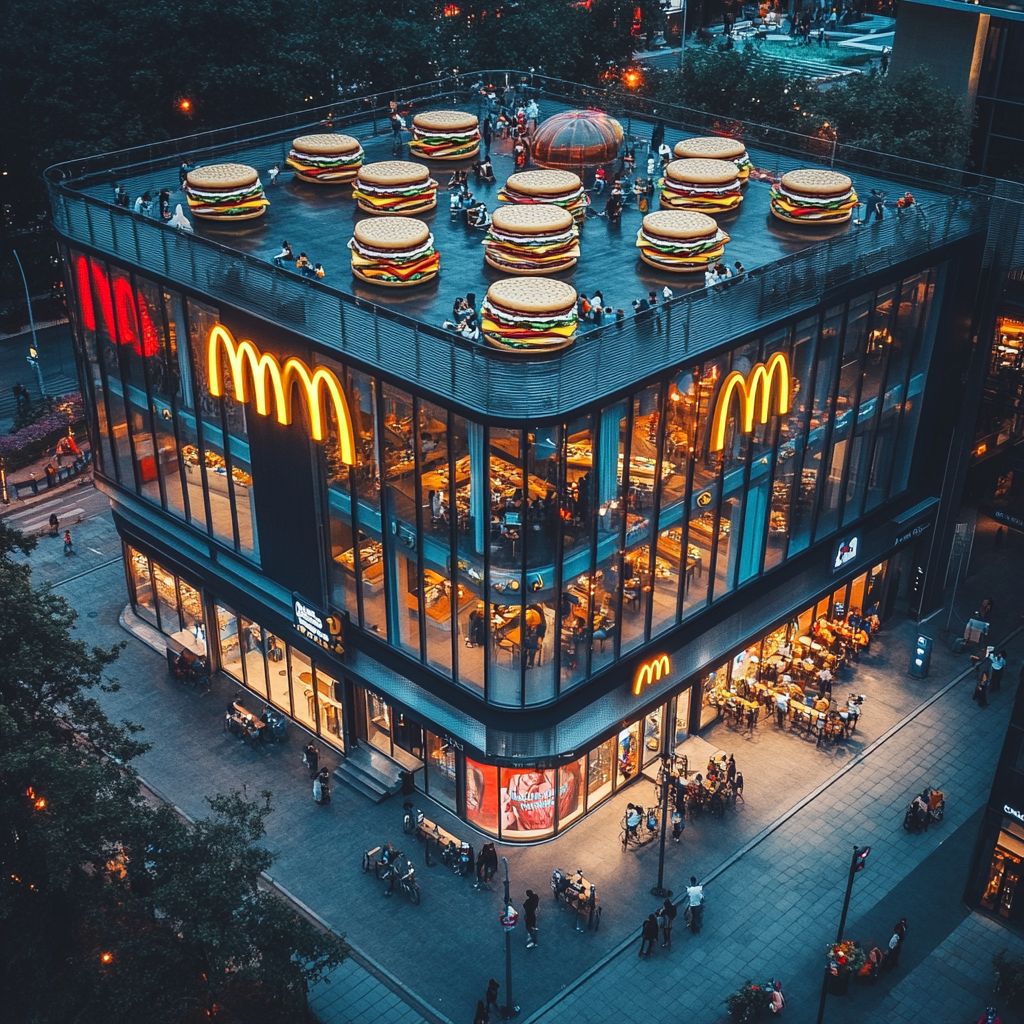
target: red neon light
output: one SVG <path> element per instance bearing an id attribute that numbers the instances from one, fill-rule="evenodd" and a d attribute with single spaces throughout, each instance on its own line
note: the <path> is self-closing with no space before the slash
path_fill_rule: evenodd
<path id="1" fill-rule="evenodd" d="M 111 301 L 109 281 L 105 272 L 99 265 L 91 264 L 91 280 L 95 286 L 106 334 L 115 339 L 114 329 L 115 311 L 120 344 L 131 344 L 139 356 L 150 357 L 159 352 L 159 341 L 154 322 L 143 297 L 139 294 L 142 326 L 141 339 L 139 335 L 132 288 L 125 278 L 115 278 Z M 96 331 L 97 325 L 94 301 L 90 285 L 89 262 L 85 256 L 78 256 L 75 269 L 84 329 Z"/>

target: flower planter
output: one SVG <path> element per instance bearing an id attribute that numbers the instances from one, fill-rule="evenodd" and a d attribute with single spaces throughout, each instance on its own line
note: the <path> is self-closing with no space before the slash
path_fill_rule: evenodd
<path id="1" fill-rule="evenodd" d="M 828 983 L 828 991 L 830 995 L 837 996 L 845 996 L 848 992 L 850 983 L 851 975 L 850 971 L 841 971 L 837 974 L 830 973 Z"/>

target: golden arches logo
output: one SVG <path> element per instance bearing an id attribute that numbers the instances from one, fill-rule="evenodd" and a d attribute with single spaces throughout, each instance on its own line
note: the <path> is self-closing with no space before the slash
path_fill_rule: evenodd
<path id="1" fill-rule="evenodd" d="M 790 409 L 791 378 L 788 362 L 784 354 L 776 353 L 770 357 L 766 364 L 757 363 L 746 377 L 739 371 L 730 372 L 723 382 L 716 405 L 709 442 L 709 451 L 721 451 L 724 447 L 726 430 L 733 394 L 737 395 L 739 402 L 739 428 L 746 433 L 751 433 L 754 428 L 755 412 L 761 424 L 767 423 L 771 412 L 771 398 L 773 385 L 778 375 L 778 397 L 777 410 L 780 415 L 785 415 Z"/>
<path id="2" fill-rule="evenodd" d="M 668 676 L 671 671 L 671 663 L 668 655 L 662 654 L 643 664 L 638 671 L 634 683 L 633 691 L 635 695 L 639 695 L 644 687 L 661 680 L 663 676 Z"/>
<path id="3" fill-rule="evenodd" d="M 217 324 L 210 331 L 208 339 L 208 372 L 210 393 L 219 398 L 225 393 L 221 361 L 219 355 L 221 347 L 226 354 L 236 400 L 242 404 L 250 401 L 249 384 L 251 378 L 257 414 L 269 416 L 271 399 L 275 407 L 278 422 L 286 426 L 292 422 L 292 398 L 295 385 L 299 384 L 306 400 L 313 440 L 322 441 L 328 437 L 322 390 L 333 407 L 338 427 L 340 456 L 343 462 L 352 466 L 355 461 L 353 426 L 346 399 L 338 379 L 330 370 L 320 367 L 312 371 L 301 361 L 293 357 L 288 358 L 282 366 L 273 355 L 261 353 L 248 339 L 238 343 L 224 325 Z"/>

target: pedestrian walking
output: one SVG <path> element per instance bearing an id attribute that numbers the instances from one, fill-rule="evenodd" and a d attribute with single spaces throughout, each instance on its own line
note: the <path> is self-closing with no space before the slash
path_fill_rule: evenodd
<path id="1" fill-rule="evenodd" d="M 734 783 L 736 778 L 736 765 L 734 755 L 730 752 L 726 766 L 726 778 L 729 783 Z"/>
<path id="2" fill-rule="evenodd" d="M 488 1010 L 483 1001 L 479 1000 L 478 1001 L 473 1024 L 489 1024 L 489 1015 Z"/>
<path id="3" fill-rule="evenodd" d="M 655 914 L 651 913 L 643 923 L 640 950 L 638 955 L 642 957 L 649 954 L 658 938 L 659 932 L 659 927 L 657 918 Z"/>
<path id="4" fill-rule="evenodd" d="M 661 920 L 661 924 L 663 940 L 662 944 L 663 948 L 671 948 L 671 936 L 675 918 L 677 914 L 677 908 L 672 902 L 670 898 L 666 898 L 659 914 Z"/>
<path id="5" fill-rule="evenodd" d="M 269 184 L 272 186 L 276 184 L 280 172 L 280 168 L 279 164 L 275 164 L 268 169 Z"/>
<path id="6" fill-rule="evenodd" d="M 303 758 L 303 763 L 309 771 L 310 778 L 316 777 L 319 769 L 319 750 L 311 740 L 304 749 Z"/>
<path id="7" fill-rule="evenodd" d="M 493 843 L 486 843 L 480 850 L 477 860 L 477 880 L 473 888 L 486 888 L 494 876 L 497 870 L 497 854 Z"/>
<path id="8" fill-rule="evenodd" d="M 498 993 L 500 986 L 496 979 L 491 978 L 488 983 L 486 994 L 486 1010 L 489 1015 L 492 1004 L 497 1010 L 498 1002 Z"/>
<path id="9" fill-rule="evenodd" d="M 704 899 L 703 888 L 698 884 L 695 876 L 691 876 L 690 884 L 687 888 L 687 920 L 692 934 L 698 934 L 702 925 L 702 920 Z"/>
<path id="10" fill-rule="evenodd" d="M 989 680 L 988 671 L 982 673 L 975 688 L 972 698 L 977 703 L 980 708 L 988 707 L 987 696 L 987 692 L 989 684 Z"/>
<path id="11" fill-rule="evenodd" d="M 313 797 L 315 802 L 320 805 L 331 803 L 331 789 L 329 780 L 330 774 L 328 767 L 323 766 L 316 775 L 313 782 Z"/>
<path id="12" fill-rule="evenodd" d="M 992 655 L 990 661 L 991 665 L 990 688 L 992 692 L 999 692 L 1001 688 L 1001 682 L 1006 666 L 1006 650 L 1002 650 Z"/>
<path id="13" fill-rule="evenodd" d="M 786 1004 L 784 996 L 782 992 L 782 985 L 781 981 L 775 980 L 769 1003 L 769 1009 L 774 1014 L 781 1013 Z"/>
<path id="14" fill-rule="evenodd" d="M 788 711 L 789 696 L 787 691 L 779 691 L 776 696 L 776 711 L 778 727 L 783 730 Z"/>
<path id="15" fill-rule="evenodd" d="M 533 948 L 538 944 L 537 939 L 538 932 L 537 919 L 537 912 L 539 905 L 539 896 L 530 889 L 526 889 L 526 899 L 523 905 L 525 914 L 525 926 L 528 934 L 527 949 Z"/>
<path id="16" fill-rule="evenodd" d="M 64 550 L 64 554 L 66 557 L 75 555 L 73 547 L 73 543 L 70 530 L 66 530 L 63 538 Z"/>
<path id="17" fill-rule="evenodd" d="M 741 802 L 745 802 L 742 795 L 743 791 L 743 774 L 738 772 L 734 784 L 735 798 Z"/>
<path id="18" fill-rule="evenodd" d="M 483 118 L 482 134 L 482 138 L 484 145 L 484 151 L 485 157 L 489 155 L 489 151 L 491 143 L 493 126 L 491 117 L 489 114 Z"/>
<path id="19" fill-rule="evenodd" d="M 981 602 L 980 615 L 982 620 L 987 623 L 990 623 L 994 612 L 994 603 L 993 599 L 987 597 Z"/>
<path id="20" fill-rule="evenodd" d="M 898 920 L 893 928 L 893 933 L 889 941 L 888 948 L 888 953 L 886 958 L 888 970 L 894 970 L 898 965 L 900 955 L 907 932 L 907 919 L 904 917 Z"/>
<path id="21" fill-rule="evenodd" d="M 49 535 L 55 538 L 59 536 L 59 520 L 55 513 L 51 513 L 49 520 L 49 526 L 50 528 Z"/>
<path id="22" fill-rule="evenodd" d="M 170 190 L 165 188 L 160 190 L 158 199 L 159 205 L 159 215 L 161 220 L 169 220 L 172 216 L 170 210 Z"/>
<path id="23" fill-rule="evenodd" d="M 888 72 L 890 56 L 890 51 L 888 47 L 883 47 L 880 59 L 881 74 L 883 77 L 887 76 Z"/>

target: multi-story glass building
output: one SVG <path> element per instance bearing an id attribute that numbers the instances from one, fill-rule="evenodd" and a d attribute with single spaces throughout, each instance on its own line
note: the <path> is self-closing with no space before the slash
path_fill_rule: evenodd
<path id="1" fill-rule="evenodd" d="M 638 262 L 632 236 L 641 215 L 628 207 L 621 232 L 597 218 L 585 221 L 574 285 L 622 308 L 651 289 L 663 297 L 656 314 L 615 319 L 581 332 L 572 348 L 546 359 L 513 358 L 438 327 L 453 296 L 487 291 L 479 238 L 442 209 L 430 221 L 443 264 L 439 284 L 397 293 L 350 284 L 345 265 L 355 202 L 281 176 L 261 221 L 186 233 L 114 205 L 113 184 L 137 193 L 177 188 L 179 161 L 281 164 L 291 138 L 326 122 L 362 139 L 369 160 L 392 157 L 381 98 L 52 168 L 47 175 L 73 299 L 73 323 L 100 485 L 112 499 L 133 614 L 196 652 L 349 757 L 371 747 L 413 770 L 418 787 L 481 830 L 509 841 L 539 839 L 566 827 L 636 776 L 658 752 L 661 724 L 674 721 L 673 743 L 701 730 L 713 688 L 809 630 L 814 619 L 856 608 L 883 617 L 901 593 L 926 610 L 939 594 L 988 356 L 975 342 L 992 334 L 992 297 L 984 281 L 1002 272 L 1001 245 L 1017 228 L 987 182 L 969 192 L 915 178 L 916 209 L 808 236 L 767 217 L 768 184 L 753 179 L 727 230 L 746 273 L 712 289 L 663 275 Z M 536 78 L 527 83 L 545 113 L 604 103 L 641 150 L 654 124 L 639 102 L 622 110 L 599 94 Z M 817 140 L 761 138 L 753 127 L 736 126 L 764 177 L 818 161 Z M 270 261 L 284 236 L 328 267 L 325 281 L 310 281 Z M 827 152 L 863 192 L 906 190 L 841 149 Z M 480 103 L 459 81 L 442 82 L 404 100 L 419 109 Z M 680 113 L 667 142 L 708 130 Z M 498 140 L 492 151 L 499 183 L 513 167 Z M 272 355 L 283 388 L 252 366 Z M 319 368 L 325 388 L 302 385 Z"/>

